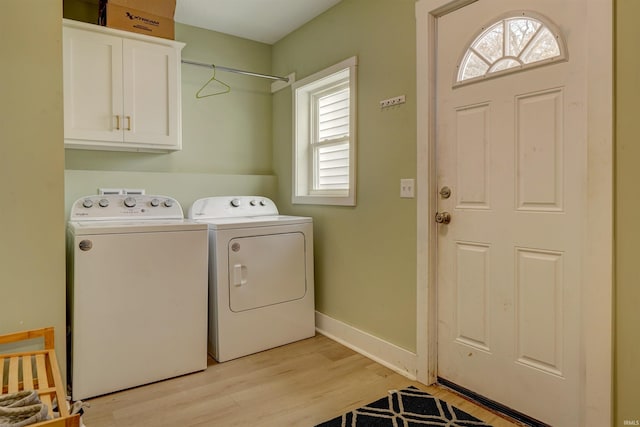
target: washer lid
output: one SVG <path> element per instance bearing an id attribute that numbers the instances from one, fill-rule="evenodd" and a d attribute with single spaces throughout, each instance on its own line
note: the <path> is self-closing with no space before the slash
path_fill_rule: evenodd
<path id="1" fill-rule="evenodd" d="M 142 221 L 138 220 L 124 221 L 69 221 L 68 228 L 70 232 L 76 235 L 109 234 L 138 233 L 167 232 L 208 230 L 207 224 L 189 220 L 146 220 Z"/>

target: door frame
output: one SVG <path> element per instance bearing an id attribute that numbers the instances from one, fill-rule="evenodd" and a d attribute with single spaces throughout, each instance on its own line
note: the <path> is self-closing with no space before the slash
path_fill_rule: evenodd
<path id="1" fill-rule="evenodd" d="M 582 254 L 582 286 L 581 342 L 582 352 L 581 371 L 585 373 L 581 380 L 581 425 L 587 427 L 613 424 L 613 404 L 612 399 L 613 375 L 613 141 L 613 2 L 606 0 L 576 0 L 584 3 L 587 15 L 585 37 L 590 50 L 586 53 L 587 79 L 586 109 L 587 161 L 586 208 L 584 226 L 585 243 Z M 479 0 L 417 0 L 416 5 L 417 115 L 417 337 L 416 341 L 417 365 L 416 373 L 418 381 L 428 384 L 435 383 L 437 375 L 437 335 L 436 230 L 433 218 L 436 208 L 437 189 L 431 183 L 435 183 L 435 68 L 436 58 L 435 39 L 437 18 Z"/>

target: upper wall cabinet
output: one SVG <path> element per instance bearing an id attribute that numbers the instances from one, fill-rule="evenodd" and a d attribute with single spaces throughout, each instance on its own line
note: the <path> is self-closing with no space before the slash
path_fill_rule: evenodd
<path id="1" fill-rule="evenodd" d="M 181 149 L 181 77 L 180 68 L 182 43 L 64 19 L 63 24 L 64 114 L 65 148 L 135 151 L 163 152 Z"/>

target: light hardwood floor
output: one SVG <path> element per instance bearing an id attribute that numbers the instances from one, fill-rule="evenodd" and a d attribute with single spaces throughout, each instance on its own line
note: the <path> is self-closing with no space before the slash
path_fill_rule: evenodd
<path id="1" fill-rule="evenodd" d="M 425 385 L 412 381 L 319 334 L 313 338 L 220 364 L 211 359 L 206 371 L 196 373 L 87 400 L 90 405 L 83 417 L 86 427 L 138 427 L 245 426 L 274 427 L 291 426 L 310 427 L 385 396 L 388 391 L 413 385 L 446 401 L 496 427 L 519 426 L 462 398 L 445 388 Z"/>

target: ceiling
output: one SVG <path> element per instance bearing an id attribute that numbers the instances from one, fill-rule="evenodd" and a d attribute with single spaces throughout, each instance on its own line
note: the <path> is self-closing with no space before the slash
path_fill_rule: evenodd
<path id="1" fill-rule="evenodd" d="M 288 34 L 314 18 L 342 0 L 177 0 L 174 20 L 177 22 L 228 34 L 269 44 L 273 44 Z"/>

